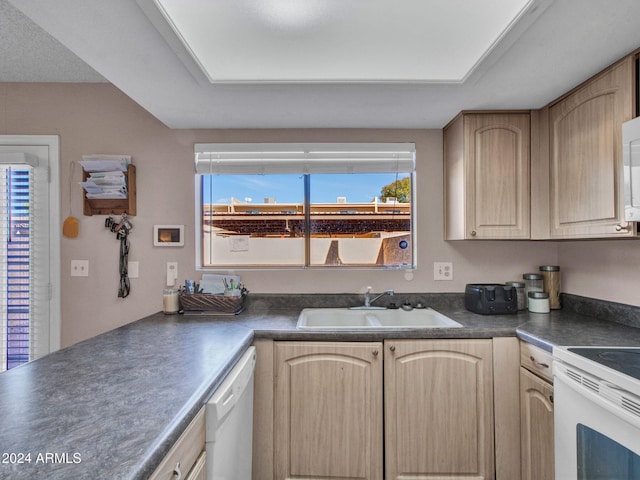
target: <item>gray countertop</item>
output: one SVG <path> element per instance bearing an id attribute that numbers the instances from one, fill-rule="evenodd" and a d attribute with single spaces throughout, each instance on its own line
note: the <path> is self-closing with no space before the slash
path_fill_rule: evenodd
<path id="1" fill-rule="evenodd" d="M 570 312 L 563 312 L 557 311 L 549 315 L 537 314 L 529 314 L 529 320 L 516 329 L 517 336 L 523 340 L 538 346 L 550 352 L 554 346 L 613 346 L 640 347 L 640 329 L 638 328 Z"/>
<path id="2" fill-rule="evenodd" d="M 233 322 L 211 322 L 201 318 L 156 315 L 77 344 L 0 375 L 0 456 L 0 475 L 1 479 L 146 479 L 252 341 L 252 331 Z M 20 458 L 7 458 L 9 454 L 30 455 L 30 463 L 10 463 Z"/>
<path id="3" fill-rule="evenodd" d="M 444 294 L 429 298 L 431 306 L 462 324 L 464 328 L 427 329 L 366 332 L 303 332 L 295 329 L 300 306 L 264 299 L 253 302 L 245 313 L 232 317 L 157 314 L 64 349 L 0 375 L 0 478 L 23 479 L 145 479 L 156 467 L 185 428 L 210 397 L 255 337 L 281 340 L 330 340 L 368 341 L 389 338 L 486 338 L 515 335 L 548 350 L 562 344 L 640 346 L 640 329 L 611 322 L 572 311 L 556 311 L 548 315 L 521 313 L 515 315 L 483 316 L 464 311 L 458 296 L 449 298 Z M 15 463 L 10 454 L 30 455 L 30 463 Z"/>

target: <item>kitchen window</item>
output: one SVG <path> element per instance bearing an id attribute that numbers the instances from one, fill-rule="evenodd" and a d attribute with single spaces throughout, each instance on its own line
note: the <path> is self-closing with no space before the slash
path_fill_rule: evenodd
<path id="1" fill-rule="evenodd" d="M 196 166 L 197 264 L 199 269 L 247 267 L 336 268 L 345 267 L 368 268 L 413 268 L 415 255 L 413 219 L 415 206 L 415 148 L 413 144 L 313 144 L 197 144 L 195 148 Z"/>
<path id="2" fill-rule="evenodd" d="M 50 278 L 59 277 L 59 205 L 57 185 L 58 175 L 57 157 L 58 153 L 58 137 L 44 136 L 0 136 L 0 274 L 0 372 L 15 367 L 59 348 L 59 287 L 54 285 Z"/>

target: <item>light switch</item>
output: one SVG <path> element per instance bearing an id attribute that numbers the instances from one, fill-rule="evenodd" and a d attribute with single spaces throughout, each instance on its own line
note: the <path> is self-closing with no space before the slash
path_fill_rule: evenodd
<path id="1" fill-rule="evenodd" d="M 171 286 L 175 285 L 177 281 L 178 277 L 178 262 L 167 262 L 166 267 L 166 285 Z"/>
<path id="2" fill-rule="evenodd" d="M 138 278 L 139 276 L 139 262 L 137 261 L 131 261 L 127 263 L 129 264 L 127 269 L 129 278 Z"/>

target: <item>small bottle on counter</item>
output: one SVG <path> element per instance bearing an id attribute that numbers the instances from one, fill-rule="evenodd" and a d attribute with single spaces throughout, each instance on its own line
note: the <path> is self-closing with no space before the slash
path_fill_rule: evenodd
<path id="1" fill-rule="evenodd" d="M 529 312 L 536 313 L 550 313 L 550 309 L 549 294 L 543 291 L 533 291 L 528 293 L 528 308 Z"/>
<path id="2" fill-rule="evenodd" d="M 512 286 L 516 289 L 517 301 L 517 310 L 525 310 L 527 307 L 527 300 L 525 296 L 525 283 L 518 281 L 511 281 L 505 283 L 505 285 Z"/>
<path id="3" fill-rule="evenodd" d="M 168 314 L 173 314 L 178 313 L 179 309 L 179 296 L 178 289 L 168 286 L 163 290 L 163 313 Z"/>
<path id="4" fill-rule="evenodd" d="M 561 309 L 560 296 L 560 266 L 540 266 L 539 269 L 542 275 L 543 275 L 544 291 L 549 294 L 550 308 L 553 309 Z"/>
<path id="5" fill-rule="evenodd" d="M 536 273 L 526 273 L 522 275 L 525 282 L 525 296 L 527 303 L 527 308 L 529 303 L 529 292 L 544 292 L 543 275 Z"/>

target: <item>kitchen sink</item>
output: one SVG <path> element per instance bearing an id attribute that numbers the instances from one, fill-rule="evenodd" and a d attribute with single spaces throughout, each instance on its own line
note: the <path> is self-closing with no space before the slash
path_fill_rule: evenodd
<path id="1" fill-rule="evenodd" d="M 356 310 L 347 308 L 308 308 L 302 310 L 298 319 L 297 328 L 303 330 L 354 330 L 397 329 L 442 328 L 462 328 L 461 324 L 449 318 L 430 308 L 407 310 L 399 309 L 373 309 L 369 310 L 363 309 Z"/>

